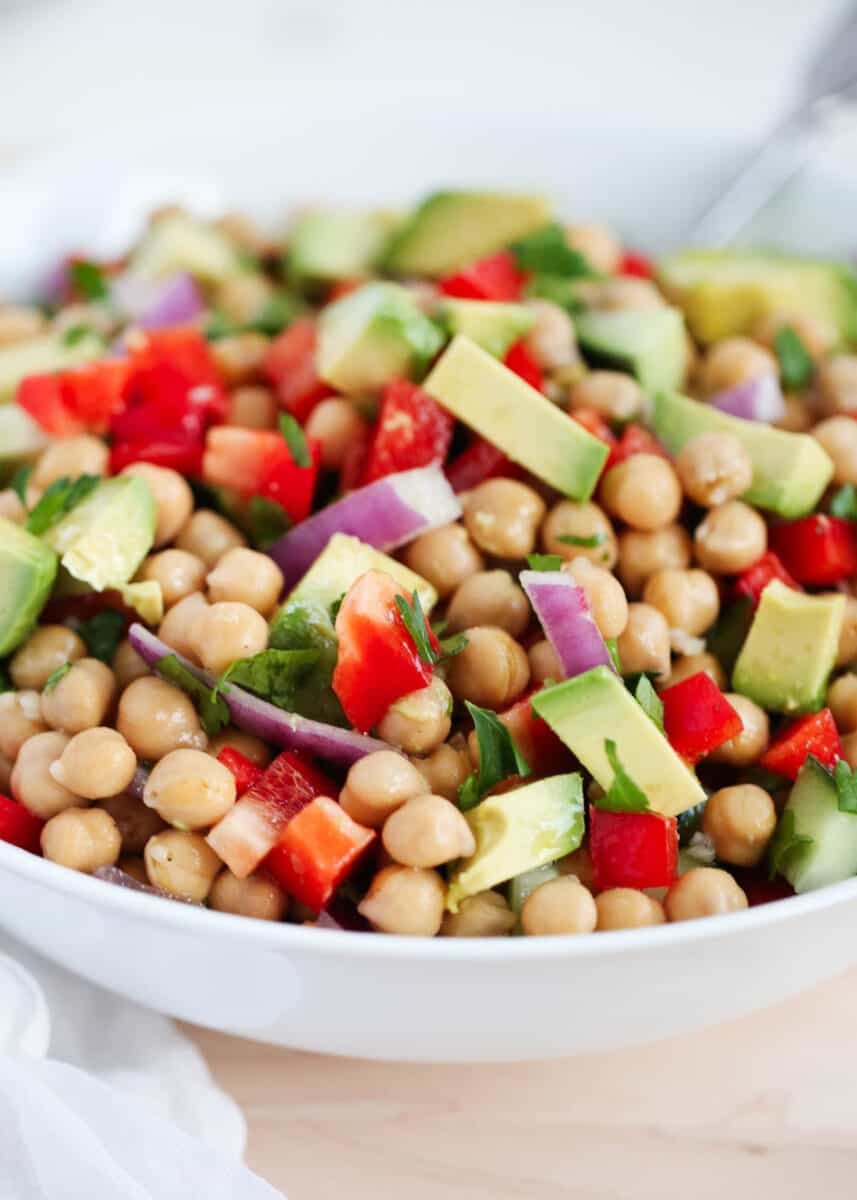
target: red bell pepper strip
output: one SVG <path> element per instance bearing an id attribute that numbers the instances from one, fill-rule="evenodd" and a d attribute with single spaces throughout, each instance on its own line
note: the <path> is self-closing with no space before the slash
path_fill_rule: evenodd
<path id="1" fill-rule="evenodd" d="M 676 875 L 678 856 L 678 831 L 676 818 L 649 812 L 637 813 L 617 813 L 590 807 L 590 854 L 592 862 L 595 888 L 601 890 L 617 887 L 627 887 L 640 889 L 670 886 Z"/>
<path id="2" fill-rule="evenodd" d="M 124 394 L 129 374 L 129 363 L 120 359 L 107 359 L 55 373 L 29 376 L 22 380 L 17 391 L 17 403 L 29 413 L 46 432 L 63 437 L 88 432 L 103 434 L 109 429 L 112 417 L 124 407 Z"/>
<path id="3" fill-rule="evenodd" d="M 282 752 L 268 767 L 210 832 L 207 841 L 235 875 L 242 879 L 253 872 L 277 842 L 288 823 L 317 795 L 336 794 L 336 785 L 309 762 L 294 752 Z"/>
<path id="4" fill-rule="evenodd" d="M 432 397 L 410 381 L 402 379 L 393 379 L 385 386 L 377 423 L 374 430 L 363 477 L 363 483 L 369 483 L 392 473 L 443 462 L 447 455 L 453 434 L 454 420 Z"/>
<path id="5" fill-rule="evenodd" d="M 309 319 L 303 319 L 293 323 L 273 340 L 266 354 L 262 369 L 264 374 L 276 391 L 281 407 L 293 414 L 299 422 L 303 423 L 320 400 L 332 394 L 332 390 L 319 376 L 316 369 L 317 336 L 315 323 Z"/>
<path id="6" fill-rule="evenodd" d="M 830 708 L 823 708 L 819 712 L 807 715 L 791 723 L 775 737 L 759 761 L 759 765 L 764 769 L 795 780 L 806 758 L 812 754 L 823 766 L 831 768 L 842 758 L 842 748 L 838 731 Z"/>
<path id="7" fill-rule="evenodd" d="M 605 471 L 625 461 L 631 456 L 642 453 L 653 454 L 669 460 L 669 455 L 665 449 L 649 431 L 642 426 L 635 424 L 631 424 L 626 427 L 617 443 L 612 447 L 605 467 Z"/>
<path id="8" fill-rule="evenodd" d="M 857 573 L 857 530 L 852 522 L 846 519 L 822 514 L 814 514 L 800 519 L 772 526 L 769 532 L 769 546 L 776 552 L 785 568 L 799 583 L 818 586 L 829 586 Z"/>
<path id="9" fill-rule="evenodd" d="M 0 841 L 5 842 L 36 854 L 40 853 L 40 835 L 45 822 L 32 814 L 21 804 L 0 794 Z"/>
<path id="10" fill-rule="evenodd" d="M 337 615 L 335 627 L 339 642 L 338 655 L 332 685 L 347 717 L 358 731 L 367 732 L 382 718 L 392 704 L 401 697 L 427 686 L 432 679 L 433 667 L 422 660 L 396 606 L 396 596 L 412 597 L 389 576 L 379 571 L 369 571 L 359 578 L 346 593 Z M 433 647 L 437 648 L 436 637 L 429 631 Z"/>
<path id="11" fill-rule="evenodd" d="M 651 279 L 654 275 L 654 268 L 650 258 L 640 253 L 632 251 L 627 251 L 620 262 L 618 273 L 622 275 L 646 279 Z"/>
<path id="12" fill-rule="evenodd" d="M 279 841 L 267 856 L 264 866 L 288 895 L 317 913 L 330 902 L 334 893 L 377 837 L 376 833 L 354 821 L 336 801 L 326 796 L 318 796 L 299 812 L 287 825 Z"/>
<path id="13" fill-rule="evenodd" d="M 545 721 L 534 712 L 531 701 L 532 694 L 536 689 L 532 689 L 506 710 L 497 714 L 500 721 L 508 728 L 525 760 L 536 775 L 546 776 L 567 770 L 571 759 L 570 752 Z"/>
<path id="14" fill-rule="evenodd" d="M 674 750 L 684 759 L 694 762 L 739 734 L 744 726 L 739 715 L 707 673 L 699 672 L 661 691 L 659 697 L 662 703 L 665 733 Z"/>
<path id="15" fill-rule="evenodd" d="M 443 279 L 438 286 L 444 295 L 460 298 L 495 301 L 514 301 L 519 300 L 526 277 L 518 268 L 513 255 L 508 251 L 500 251 L 470 264 L 462 270 Z"/>
<path id="16" fill-rule="evenodd" d="M 747 596 L 752 600 L 754 609 L 757 606 L 763 590 L 772 580 L 778 580 L 788 587 L 799 591 L 803 590 L 786 569 L 777 554 L 768 550 L 758 561 L 744 570 L 735 582 L 734 590 L 737 595 Z"/>
<path id="17" fill-rule="evenodd" d="M 224 746 L 218 754 L 217 759 L 228 769 L 235 779 L 237 793 L 239 797 L 255 785 L 264 773 L 264 769 L 260 767 L 231 746 Z"/>
<path id="18" fill-rule="evenodd" d="M 287 444 L 279 433 L 271 430 L 255 430 L 229 426 L 218 426 L 208 432 L 202 466 L 202 478 L 211 485 L 229 488 L 248 498 L 254 495 L 261 495 L 279 504 L 294 523 L 303 520 L 310 512 L 320 464 L 320 446 L 312 438 L 306 442 L 312 461 L 309 467 L 300 467 L 295 463 Z"/>
<path id="19" fill-rule="evenodd" d="M 523 340 L 519 340 L 512 345 L 507 352 L 504 361 L 505 366 L 512 371 L 538 391 L 543 390 L 543 373 L 541 367 Z"/>
<path id="20" fill-rule="evenodd" d="M 450 485 L 456 493 L 467 491 L 489 478 L 500 476 L 518 479 L 524 475 L 523 470 L 488 440 L 477 436 L 466 449 L 453 460 L 444 470 Z"/>

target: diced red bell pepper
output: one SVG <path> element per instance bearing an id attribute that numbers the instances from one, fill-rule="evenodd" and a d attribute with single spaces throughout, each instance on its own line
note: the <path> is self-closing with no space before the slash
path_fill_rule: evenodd
<path id="1" fill-rule="evenodd" d="M 534 712 L 531 701 L 533 689 L 509 708 L 497 714 L 500 721 L 507 727 L 525 760 L 536 775 L 547 776 L 567 769 L 571 760 L 570 752 L 545 721 Z"/>
<path id="2" fill-rule="evenodd" d="M 433 669 L 431 664 L 423 662 L 396 606 L 396 596 L 412 597 L 386 573 L 370 571 L 360 577 L 346 593 L 337 615 L 335 626 L 339 642 L 338 655 L 332 685 L 349 721 L 361 732 L 368 731 L 385 715 L 391 704 L 403 696 L 427 686 L 432 679 Z M 429 629 L 432 645 L 437 648 L 436 639 Z"/>
<path id="3" fill-rule="evenodd" d="M 744 727 L 740 716 L 706 672 L 699 672 L 663 690 L 658 694 L 664 709 L 663 714 L 665 733 L 674 750 L 684 759 L 694 762 L 739 734 Z"/>
<path id="4" fill-rule="evenodd" d="M 21 381 L 16 396 L 17 402 L 48 432 L 57 436 L 72 436 L 83 432 L 106 433 L 113 418 L 124 406 L 124 396 L 129 374 L 128 362 L 120 359 L 106 359 L 53 374 L 32 375 Z"/>
<path id="5" fill-rule="evenodd" d="M 524 340 L 519 340 L 512 345 L 507 352 L 504 361 L 505 366 L 516 374 L 536 390 L 541 391 L 543 387 L 543 373 L 541 367 L 535 358 Z"/>
<path id="6" fill-rule="evenodd" d="M 496 301 L 514 301 L 519 300 L 526 277 L 518 268 L 513 255 L 508 251 L 501 251 L 471 263 L 460 271 L 447 277 L 440 282 L 440 291 L 446 295 L 459 298 Z"/>
<path id="7" fill-rule="evenodd" d="M 334 893 L 377 837 L 375 832 L 355 822 L 335 800 L 321 794 L 300 811 L 287 825 L 280 839 L 265 859 L 265 866 L 284 891 L 317 913 L 329 903 Z"/>
<path id="8" fill-rule="evenodd" d="M 289 453 L 271 466 L 260 482 L 259 494 L 279 504 L 285 511 L 292 522 L 297 523 L 305 519 L 312 510 L 313 499 L 321 462 L 321 446 L 315 439 L 307 439 L 307 448 L 311 458 L 311 465 L 307 467 L 298 467 Z"/>
<path id="9" fill-rule="evenodd" d="M 467 491 L 489 478 L 500 476 L 516 479 L 520 479 L 525 473 L 519 465 L 512 462 L 503 452 L 489 441 L 477 436 L 466 449 L 453 460 L 444 470 L 450 485 L 456 493 Z"/>
<path id="10" fill-rule="evenodd" d="M 36 854 L 40 853 L 40 835 L 45 822 L 32 814 L 21 804 L 0 794 L 0 840 Z"/>
<path id="11" fill-rule="evenodd" d="M 218 754 L 217 759 L 228 769 L 235 779 L 237 793 L 239 797 L 256 784 L 264 772 L 263 769 L 232 747 L 224 746 Z"/>
<path id="12" fill-rule="evenodd" d="M 753 607 L 757 606 L 763 590 L 772 580 L 778 580 L 788 587 L 799 591 L 803 590 L 786 569 L 777 554 L 768 550 L 757 562 L 745 569 L 735 582 L 734 588 L 735 594 L 749 597 L 753 603 Z"/>
<path id="13" fill-rule="evenodd" d="M 299 422 L 303 423 L 320 400 L 332 394 L 332 390 L 319 376 L 316 369 L 317 336 L 315 323 L 309 319 L 302 319 L 293 323 L 272 341 L 263 363 L 263 372 L 276 391 L 281 406 L 294 415 Z"/>
<path id="14" fill-rule="evenodd" d="M 646 279 L 651 279 L 654 275 L 654 268 L 650 258 L 638 252 L 627 251 L 620 262 L 618 274 Z"/>
<path id="15" fill-rule="evenodd" d="M 639 889 L 668 886 L 675 880 L 678 858 L 678 830 L 676 818 L 649 812 L 637 813 L 614 813 L 591 806 L 589 811 L 590 829 L 589 848 L 593 867 L 594 885 L 598 891 L 621 886 Z"/>
<path id="16" fill-rule="evenodd" d="M 590 433 L 610 447 L 615 446 L 618 440 L 608 424 L 597 410 L 583 407 L 570 410 L 568 415 Z"/>
<path id="17" fill-rule="evenodd" d="M 653 454 L 669 460 L 669 455 L 665 449 L 649 431 L 642 426 L 635 424 L 631 424 L 626 427 L 617 443 L 612 447 L 605 467 L 605 471 L 625 461 L 631 456 L 642 453 Z"/>
<path id="18" fill-rule="evenodd" d="M 288 823 L 316 796 L 336 794 L 336 785 L 309 762 L 294 752 L 282 752 L 268 767 L 210 832 L 207 841 L 235 875 L 242 879 L 252 873 L 277 842 Z"/>
<path id="19" fill-rule="evenodd" d="M 219 426 L 210 430 L 207 436 L 202 466 L 203 479 L 211 485 L 229 488 L 246 497 L 261 495 L 280 504 L 294 523 L 303 520 L 310 512 L 320 464 L 320 446 L 312 438 L 306 442 L 313 462 L 307 467 L 299 467 L 294 461 L 286 441 L 277 431 L 255 430 L 229 426 Z"/>
<path id="20" fill-rule="evenodd" d="M 204 445 L 202 441 L 188 440 L 178 436 L 171 438 L 167 430 L 145 440 L 114 442 L 110 452 L 110 469 L 113 474 L 121 472 L 124 467 L 136 462 L 145 462 L 171 469 L 189 478 L 201 478 Z"/>
<path id="21" fill-rule="evenodd" d="M 772 526 L 769 532 L 769 545 L 776 552 L 785 568 L 799 583 L 818 586 L 829 586 L 857 573 L 857 527 L 847 519 L 821 514 L 814 514 L 800 519 Z"/>
<path id="22" fill-rule="evenodd" d="M 432 397 L 410 381 L 402 379 L 392 379 L 385 388 L 364 471 L 363 482 L 368 483 L 395 472 L 444 462 L 452 439 L 454 420 Z"/>
<path id="23" fill-rule="evenodd" d="M 809 755 L 814 756 L 823 766 L 832 768 L 842 757 L 842 748 L 838 731 L 830 708 L 823 708 L 818 712 L 804 716 L 791 723 L 776 736 L 760 759 L 758 764 L 765 769 L 795 781 L 804 762 Z"/>

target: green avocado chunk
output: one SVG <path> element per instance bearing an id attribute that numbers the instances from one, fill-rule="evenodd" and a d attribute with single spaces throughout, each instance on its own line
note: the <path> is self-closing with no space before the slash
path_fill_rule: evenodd
<path id="1" fill-rule="evenodd" d="M 443 336 L 435 324 L 422 312 L 406 289 L 394 283 L 374 282 L 361 287 L 325 308 L 320 316 L 317 364 L 320 377 L 347 395 L 380 391 L 391 378 L 400 376 L 410 377 L 423 371 L 443 343 Z"/>
<path id="2" fill-rule="evenodd" d="M 104 354 L 104 342 L 97 335 L 89 333 L 69 343 L 65 341 L 61 334 L 48 333 L 0 349 L 0 403 L 12 399 L 19 384 L 26 376 L 58 371 L 94 360 Z"/>
<path id="3" fill-rule="evenodd" d="M 665 259 L 659 266 L 659 282 L 664 291 L 683 309 L 691 330 L 697 340 L 707 344 L 731 335 L 749 333 L 762 317 L 775 313 L 815 318 L 838 334 L 840 340 L 847 343 L 857 340 L 857 274 L 844 264 L 774 253 L 731 250 L 686 250 Z"/>
<path id="4" fill-rule="evenodd" d="M 814 509 L 833 475 L 833 463 L 818 441 L 810 435 L 789 432 L 723 413 L 705 404 L 673 392 L 659 392 L 654 398 L 652 426 L 657 436 L 674 456 L 691 439 L 704 432 L 731 432 L 742 442 L 751 458 L 753 466 L 753 482 L 742 499 L 784 517 L 799 517 Z"/>
<path id="5" fill-rule="evenodd" d="M 529 332 L 536 320 L 532 310 L 521 304 L 461 299 L 447 299 L 440 304 L 436 315 L 451 335 L 461 334 L 466 336 L 493 356 L 502 359 L 512 344 Z"/>
<path id="6" fill-rule="evenodd" d="M 298 284 L 327 283 L 365 274 L 374 266 L 390 230 L 393 218 L 389 213 L 378 211 L 313 211 L 297 219 L 291 229 L 288 244 L 288 269 L 290 277 Z"/>
<path id="7" fill-rule="evenodd" d="M 763 591 L 749 632 L 736 662 L 733 673 L 733 688 L 766 709 L 787 713 L 813 712 L 822 706 L 828 677 L 835 663 L 845 606 L 844 595 L 806 595 L 774 580 Z"/>
<path id="8" fill-rule="evenodd" d="M 579 342 L 585 354 L 599 364 L 617 366 L 632 373 L 647 390 L 674 389 L 680 386 L 684 378 L 688 354 L 686 330 L 682 313 L 676 308 L 661 307 L 649 310 L 589 311 L 575 316 L 574 322 Z"/>
<path id="9" fill-rule="evenodd" d="M 0 657 L 7 655 L 23 642 L 37 619 L 50 594 L 57 571 L 57 559 L 55 553 L 39 539 L 15 523 L 0 517 Z"/>
<path id="10" fill-rule="evenodd" d="M 473 191 L 443 191 L 428 196 L 392 236 L 383 259 L 384 268 L 394 274 L 441 276 L 497 251 L 547 225 L 551 219 L 551 209 L 547 199 L 540 195 Z"/>
<path id="11" fill-rule="evenodd" d="M 614 672 L 606 666 L 600 666 L 535 693 L 532 698 L 532 706 L 607 792 L 613 783 L 614 773 L 606 752 L 605 739 L 614 739 L 619 760 L 636 785 L 644 792 L 652 810 L 667 816 L 676 815 L 705 800 L 705 792 L 696 777 Z"/>
<path id="12" fill-rule="evenodd" d="M 544 779 L 507 793 L 486 798 L 465 815 L 476 840 L 476 849 L 473 855 L 457 863 L 451 873 L 446 906 L 455 913 L 463 899 L 565 856 L 580 845 L 584 831 L 583 797 L 581 775 L 574 773 Z"/>
<path id="13" fill-rule="evenodd" d="M 562 493 L 578 500 L 588 499 L 593 492 L 608 454 L 608 448 L 538 391 L 468 338 L 460 335 L 453 340 L 422 385 L 444 408 L 502 450 L 507 456 Z"/>
<path id="14" fill-rule="evenodd" d="M 241 273 L 244 269 L 240 255 L 230 240 L 210 223 L 195 218 L 184 212 L 161 217 L 150 226 L 135 252 L 131 262 L 132 272 L 143 277 L 158 278 L 181 272 L 187 272 L 208 283 L 218 283 Z"/>
<path id="15" fill-rule="evenodd" d="M 802 767 L 790 794 L 769 847 L 769 855 L 774 866 L 788 881 L 797 893 L 802 893 L 853 877 L 857 872 L 857 814 L 840 811 L 836 785 L 831 775 L 815 760 L 809 757 Z"/>
<path id="16" fill-rule="evenodd" d="M 60 555 L 63 568 L 75 579 L 98 591 L 124 586 L 132 577 L 154 542 L 156 510 L 151 490 L 143 478 L 133 475 L 120 475 L 102 482 L 61 521 L 45 533 L 44 540 Z"/>
<path id="17" fill-rule="evenodd" d="M 335 533 L 307 572 L 289 595 L 289 600 L 313 603 L 327 609 L 344 595 L 359 577 L 371 570 L 385 572 L 409 592 L 418 591 L 424 612 L 429 614 L 439 599 L 436 590 L 428 581 L 398 561 L 351 535 Z"/>

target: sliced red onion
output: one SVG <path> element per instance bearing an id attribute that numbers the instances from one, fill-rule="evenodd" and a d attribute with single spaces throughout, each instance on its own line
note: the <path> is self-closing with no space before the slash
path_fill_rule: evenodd
<path id="1" fill-rule="evenodd" d="M 562 665 L 565 678 L 570 678 L 604 664 L 615 670 L 611 656 L 592 614 L 583 589 L 575 585 L 570 576 L 562 571 L 542 572 L 527 570 L 520 573 L 520 581 L 531 602 L 545 634 L 555 651 Z"/>
<path id="2" fill-rule="evenodd" d="M 745 381 L 734 387 L 717 393 L 710 398 L 708 404 L 722 412 L 750 421 L 770 423 L 781 418 L 785 411 L 785 405 L 778 378 L 772 374 L 765 374 Z"/>
<path id="3" fill-rule="evenodd" d="M 346 766 L 373 752 L 391 749 L 387 743 L 355 732 L 305 718 L 298 714 L 287 712 L 230 683 L 222 694 L 236 726 L 269 742 L 287 749 L 301 750 L 310 755 Z M 129 629 L 128 636 L 132 646 L 149 665 L 156 668 L 156 663 L 165 656 L 175 654 L 174 650 L 141 625 L 135 622 Z M 214 687 L 215 679 L 180 655 L 175 655 L 181 664 L 208 687 Z"/>
<path id="4" fill-rule="evenodd" d="M 205 303 L 191 274 L 182 272 L 161 280 L 145 279 L 126 271 L 111 282 L 111 297 L 116 306 L 138 326 L 145 329 L 159 329 L 188 323 L 200 315 L 205 309 Z"/>
<path id="5" fill-rule="evenodd" d="M 461 506 L 439 466 L 429 466 L 393 474 L 362 487 L 323 509 L 297 525 L 269 547 L 268 552 L 284 572 L 286 588 L 292 588 L 306 572 L 335 533 L 351 534 L 380 551 L 390 552 L 426 532 L 456 520 L 461 515 Z"/>
<path id="6" fill-rule="evenodd" d="M 186 897 L 175 896 L 158 887 L 143 883 L 119 868 L 111 866 L 97 868 L 93 873 L 96 878 L 114 885 L 133 891 L 145 893 L 181 903 L 196 905 L 198 903 Z"/>

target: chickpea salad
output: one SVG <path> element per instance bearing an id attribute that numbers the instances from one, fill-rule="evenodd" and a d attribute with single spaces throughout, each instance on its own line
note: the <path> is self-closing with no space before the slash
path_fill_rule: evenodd
<path id="1" fill-rule="evenodd" d="M 159 210 L 124 258 L 107 262 L 70 254 L 32 305 L 0 304 L 0 841 L 110 883 L 264 920 L 426 937 L 573 934 L 648 926 L 734 911 L 857 876 L 857 278 L 847 265 L 778 253 L 688 250 L 654 263 L 598 224 L 563 224 L 538 194 L 451 191 L 432 194 L 408 212 L 302 208 L 275 238 L 238 215 L 207 222 L 175 207 Z"/>

